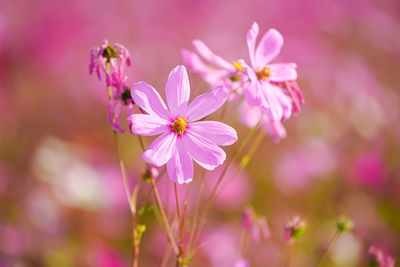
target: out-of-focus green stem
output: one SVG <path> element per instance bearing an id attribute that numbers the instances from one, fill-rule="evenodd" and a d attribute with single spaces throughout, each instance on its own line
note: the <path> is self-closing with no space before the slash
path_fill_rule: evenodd
<path id="1" fill-rule="evenodd" d="M 290 267 L 291 265 L 292 259 L 293 259 L 295 244 L 295 240 L 292 240 L 289 245 L 289 249 L 285 267 Z"/>
<path id="2" fill-rule="evenodd" d="M 340 233 L 337 229 L 331 238 L 326 249 L 324 253 L 317 263 L 316 267 L 317 266 L 323 266 L 323 265 L 326 260 L 327 256 L 328 256 L 330 251 L 337 241 L 340 235 Z"/>

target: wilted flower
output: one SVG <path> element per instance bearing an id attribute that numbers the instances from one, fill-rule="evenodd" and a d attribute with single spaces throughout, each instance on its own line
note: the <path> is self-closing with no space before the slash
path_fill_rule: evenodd
<path id="1" fill-rule="evenodd" d="M 168 175 L 173 182 L 184 183 L 190 182 L 193 177 L 193 159 L 205 169 L 212 170 L 223 163 L 226 157 L 225 153 L 219 146 L 230 145 L 237 141 L 237 133 L 233 128 L 223 123 L 214 121 L 196 121 L 214 112 L 226 101 L 227 93 L 223 88 L 219 87 L 208 93 L 198 96 L 188 105 L 190 93 L 190 85 L 185 66 L 178 66 L 170 72 L 166 87 L 166 93 L 169 110 L 155 88 L 144 82 L 135 83 L 131 91 L 132 98 L 139 107 L 148 114 L 134 114 L 129 117 L 132 133 L 147 136 L 162 134 L 152 142 L 142 156 L 145 161 L 156 166 L 167 164 Z"/>
<path id="2" fill-rule="evenodd" d="M 369 249 L 368 253 L 368 257 L 369 263 L 368 261 L 368 266 L 375 267 L 393 267 L 395 266 L 395 262 L 394 258 L 380 249 L 372 245 Z"/>
<path id="3" fill-rule="evenodd" d="M 224 86 L 229 92 L 229 97 L 228 99 L 232 101 L 237 100 L 238 96 L 242 94 L 242 87 L 247 78 L 247 75 L 245 75 L 244 68 L 236 61 L 232 63 L 229 62 L 215 54 L 200 40 L 194 40 L 193 45 L 200 56 L 206 60 L 208 64 L 205 64 L 201 58 L 196 53 L 183 49 L 181 53 L 183 61 L 188 68 L 197 73 L 208 83 L 214 88 L 218 86 Z"/>
<path id="4" fill-rule="evenodd" d="M 249 206 L 247 206 L 242 216 L 242 228 L 250 233 L 252 238 L 254 242 L 259 242 L 261 238 L 266 239 L 270 238 L 270 231 L 265 217 L 256 215 L 253 208 Z"/>
<path id="5" fill-rule="evenodd" d="M 100 81 L 101 79 L 101 70 L 106 78 L 106 82 L 107 86 L 111 86 L 111 79 L 112 73 L 118 70 L 119 73 L 123 73 L 126 66 L 131 66 L 131 62 L 130 55 L 129 51 L 123 46 L 119 44 L 110 45 L 107 40 L 103 40 L 103 41 L 99 47 L 95 47 L 90 50 L 90 56 L 89 73 L 91 74 L 95 71 Z M 114 71 L 107 70 L 107 64 L 109 62 Z"/>
<path id="6" fill-rule="evenodd" d="M 306 220 L 304 220 L 298 216 L 292 216 L 286 223 L 284 227 L 284 231 L 285 239 L 288 243 L 292 242 L 292 240 L 297 239 L 303 236 L 305 233 L 307 229 L 307 225 L 305 221 Z"/>
<path id="7" fill-rule="evenodd" d="M 108 93 L 109 95 L 109 113 L 108 118 L 114 130 L 122 133 L 125 131 L 120 127 L 119 118 L 122 106 L 127 106 L 128 114 L 132 114 L 133 106 L 133 102 L 130 93 L 130 89 L 127 83 L 127 77 L 124 73 L 126 67 L 131 65 L 131 61 L 129 51 L 123 46 L 119 44 L 110 45 L 107 40 L 104 40 L 100 46 L 91 49 L 90 54 L 90 58 L 89 71 L 91 75 L 95 71 L 100 81 L 101 79 L 101 71 L 106 78 L 106 85 L 109 89 Z"/>

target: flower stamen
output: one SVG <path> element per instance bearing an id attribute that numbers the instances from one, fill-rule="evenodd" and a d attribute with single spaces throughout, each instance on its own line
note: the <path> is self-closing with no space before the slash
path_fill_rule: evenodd
<path id="1" fill-rule="evenodd" d="M 186 129 L 188 121 L 186 118 L 180 117 L 176 119 L 172 125 L 172 128 L 177 134 L 182 135 Z"/>
<path id="2" fill-rule="evenodd" d="M 256 72 L 256 73 L 258 80 L 262 80 L 270 77 L 271 75 L 270 68 L 268 67 L 263 68 L 261 71 Z"/>
<path id="3" fill-rule="evenodd" d="M 239 71 L 243 71 L 244 69 L 244 68 L 238 61 L 234 61 L 233 64 L 234 68 Z"/>

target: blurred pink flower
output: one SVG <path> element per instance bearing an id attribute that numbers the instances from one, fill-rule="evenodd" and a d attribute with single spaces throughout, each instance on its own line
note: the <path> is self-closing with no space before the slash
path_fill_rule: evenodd
<path id="1" fill-rule="evenodd" d="M 221 210 L 225 211 L 237 209 L 242 207 L 248 201 L 251 196 L 252 192 L 252 185 L 250 180 L 247 174 L 243 171 L 238 172 L 239 169 L 237 165 L 232 164 L 228 170 L 226 174 L 226 178 L 221 183 L 219 194 L 215 200 L 215 207 Z M 207 173 L 206 178 L 206 182 L 208 190 L 212 191 L 218 178 L 220 177 L 226 165 L 225 164 L 212 172 Z M 213 181 L 211 182 L 207 182 L 208 181 Z"/>
<path id="2" fill-rule="evenodd" d="M 393 267 L 395 266 L 395 262 L 394 258 L 380 249 L 374 246 L 371 246 L 369 249 L 368 253 L 369 263 L 370 265 L 368 266 L 387 267 Z"/>
<path id="3" fill-rule="evenodd" d="M 286 137 L 286 131 L 281 121 L 272 121 L 263 113 L 261 108 L 256 106 L 251 106 L 244 100 L 238 109 L 240 118 L 240 122 L 250 128 L 254 128 L 261 119 L 260 125 L 266 134 L 270 135 L 273 139 L 276 144 L 279 140 Z"/>
<path id="4" fill-rule="evenodd" d="M 125 266 L 124 262 L 121 259 L 116 252 L 111 248 L 107 246 L 102 245 L 94 248 L 91 253 L 91 257 L 92 257 L 94 262 L 95 262 L 94 266 L 103 267 L 121 267 Z"/>
<path id="5" fill-rule="evenodd" d="M 250 80 L 248 85 L 244 89 L 246 99 L 249 104 L 255 106 L 260 106 L 269 118 L 274 121 L 279 121 L 291 117 L 293 99 L 286 95 L 278 84 L 297 80 L 296 63 L 283 63 L 269 64 L 279 53 L 283 43 L 283 37 L 277 30 L 271 29 L 265 33 L 257 47 L 256 46 L 256 41 L 259 31 L 258 23 L 254 23 L 248 32 L 246 38 L 250 56 L 251 68 L 242 60 L 238 62 L 245 67 Z M 298 92 L 298 87 L 289 84 L 292 93 L 291 96 L 296 98 L 296 102 L 298 102 L 299 94 L 293 92 Z"/>
<path id="6" fill-rule="evenodd" d="M 201 249 L 207 256 L 211 263 L 210 266 L 227 267 L 231 267 L 235 265 L 239 259 L 240 252 L 239 245 L 239 234 L 234 231 L 230 228 L 225 226 L 214 229 L 201 238 L 204 245 Z"/>
<path id="7" fill-rule="evenodd" d="M 377 153 L 373 153 L 369 152 L 361 155 L 357 158 L 353 165 L 352 178 L 359 182 L 363 183 L 373 188 L 377 189 L 381 188 L 384 184 L 385 180 L 385 164 L 381 156 Z"/>
<path id="8" fill-rule="evenodd" d="M 194 40 L 193 44 L 198 54 L 206 60 L 209 65 L 205 64 L 197 54 L 184 49 L 180 52 L 185 65 L 187 65 L 189 69 L 197 73 L 208 83 L 214 88 L 218 86 L 224 86 L 229 92 L 228 100 L 233 101 L 237 100 L 238 96 L 242 94 L 242 89 L 243 83 L 246 78 L 244 74 L 244 70 L 237 62 L 231 63 L 215 54 L 200 40 Z"/>
<path id="9" fill-rule="evenodd" d="M 243 213 L 242 218 L 242 228 L 250 233 L 252 238 L 254 242 L 259 242 L 261 238 L 264 239 L 268 239 L 270 236 L 270 231 L 265 217 L 263 216 L 257 216 L 254 211 L 253 207 L 248 206 Z"/>
<path id="10" fill-rule="evenodd" d="M 298 192 L 298 190 L 307 188 L 312 185 L 314 180 L 324 178 L 337 166 L 337 152 L 323 140 L 313 139 L 304 144 L 283 154 L 277 164 L 274 177 L 276 182 L 281 189 L 286 192 Z"/>
<path id="11" fill-rule="evenodd" d="M 190 93 L 190 85 L 185 66 L 178 66 L 170 72 L 166 87 L 166 93 L 169 110 L 155 88 L 144 82 L 135 83 L 131 91 L 132 98 L 138 106 L 149 114 L 135 114 L 130 116 L 131 130 L 133 134 L 148 136 L 163 134 L 152 142 L 142 156 L 145 161 L 156 166 L 167 164 L 168 175 L 173 182 L 188 183 L 193 179 L 193 159 L 206 170 L 212 170 L 223 163 L 226 157 L 225 153 L 219 146 L 232 145 L 237 139 L 237 133 L 233 128 L 223 123 L 212 121 L 196 121 L 214 112 L 226 101 L 227 93 L 223 88 L 219 87 L 208 93 L 198 96 L 188 105 Z"/>
<path id="12" fill-rule="evenodd" d="M 236 262 L 233 267 L 249 267 L 250 265 L 248 261 L 248 260 L 242 258 L 237 261 Z"/>

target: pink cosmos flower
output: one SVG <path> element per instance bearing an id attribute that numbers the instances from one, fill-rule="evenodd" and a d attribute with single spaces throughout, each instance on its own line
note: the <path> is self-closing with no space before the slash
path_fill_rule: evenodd
<path id="1" fill-rule="evenodd" d="M 258 23 L 254 23 L 248 32 L 246 38 L 250 56 L 251 68 L 242 60 L 238 62 L 245 67 L 251 83 L 244 87 L 244 92 L 247 102 L 251 105 L 256 106 L 260 106 L 267 116 L 273 121 L 278 121 L 289 118 L 292 112 L 292 103 L 296 102 L 296 111 L 298 108 L 297 103 L 301 103 L 303 100 L 300 92 L 293 82 L 297 79 L 296 63 L 279 63 L 271 64 L 270 62 L 278 55 L 283 44 L 283 37 L 277 30 L 271 29 L 265 33 L 256 48 L 256 41 L 259 31 Z M 289 95 L 284 93 L 283 88 L 287 89 Z"/>
<path id="2" fill-rule="evenodd" d="M 272 121 L 263 113 L 261 108 L 254 106 L 250 106 L 247 102 L 243 101 L 238 110 L 239 112 L 239 119 L 241 123 L 250 128 L 254 128 L 261 119 L 260 125 L 266 134 L 270 135 L 275 143 L 279 142 L 281 139 L 286 137 L 286 131 L 283 125 L 280 121 Z"/>
<path id="3" fill-rule="evenodd" d="M 185 65 L 190 69 L 201 76 L 202 78 L 214 88 L 218 86 L 223 86 L 230 92 L 228 100 L 233 101 L 237 100 L 242 93 L 242 88 L 243 84 L 247 79 L 243 67 L 237 62 L 231 63 L 215 54 L 200 40 L 194 40 L 193 45 L 196 51 L 201 57 L 207 61 L 206 65 L 201 58 L 195 53 L 184 49 L 181 52 L 182 59 Z"/>
<path id="4" fill-rule="evenodd" d="M 395 262 L 394 258 L 380 249 L 374 246 L 371 246 L 369 249 L 368 253 L 369 261 L 369 266 L 386 267 L 393 267 L 395 266 Z"/>
<path id="5" fill-rule="evenodd" d="M 173 182 L 188 183 L 193 179 L 193 159 L 206 170 L 212 170 L 223 163 L 226 157 L 225 153 L 219 146 L 230 145 L 237 141 L 237 134 L 235 130 L 224 123 L 213 121 L 198 121 L 217 110 L 226 100 L 228 94 L 221 86 L 212 91 L 198 96 L 188 105 L 190 93 L 190 86 L 186 68 L 181 65 L 171 70 L 166 86 L 166 93 L 168 108 L 156 90 L 148 84 L 144 82 L 135 83 L 132 88 L 131 93 L 134 102 L 148 114 L 135 114 L 130 116 L 131 130 L 133 134 L 148 136 L 161 134 L 149 146 L 142 156 L 145 161 L 156 166 L 167 164 L 168 175 Z"/>

